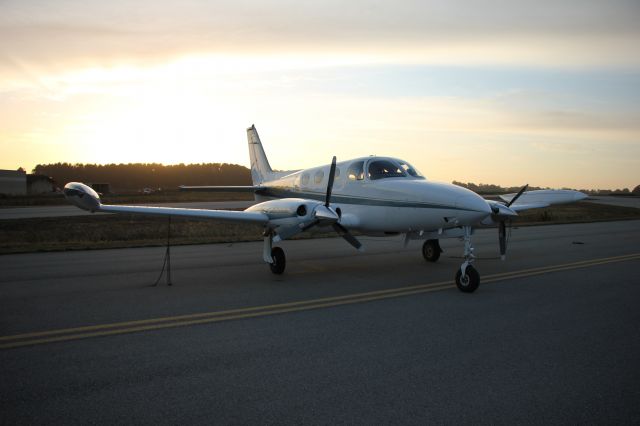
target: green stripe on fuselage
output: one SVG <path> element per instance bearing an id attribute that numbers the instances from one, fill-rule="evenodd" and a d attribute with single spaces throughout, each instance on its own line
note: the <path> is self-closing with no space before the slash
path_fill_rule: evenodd
<path id="1" fill-rule="evenodd" d="M 414 202 L 395 200 L 388 200 L 363 197 L 359 197 L 340 195 L 331 195 L 331 202 L 337 204 L 339 203 L 346 204 L 393 207 L 414 208 L 439 209 L 470 211 L 477 211 L 470 209 L 466 209 L 448 205 L 444 205 L 421 202 Z M 258 191 L 257 194 L 269 197 L 278 198 L 303 198 L 324 201 L 326 194 L 317 192 L 301 191 L 293 191 L 286 189 L 270 187 Z"/>

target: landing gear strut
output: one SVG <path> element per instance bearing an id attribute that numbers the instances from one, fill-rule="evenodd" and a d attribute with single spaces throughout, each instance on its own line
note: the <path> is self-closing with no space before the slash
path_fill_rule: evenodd
<path id="1" fill-rule="evenodd" d="M 455 280 L 457 286 L 460 291 L 468 293 L 474 292 L 478 287 L 480 283 L 480 275 L 472 265 L 475 258 L 471 241 L 471 226 L 463 226 L 464 234 L 463 238 L 464 244 L 464 262 L 456 273 Z"/>
<path id="2" fill-rule="evenodd" d="M 279 275 L 283 273 L 285 269 L 286 265 L 286 259 L 283 248 L 277 247 L 272 247 L 273 238 L 273 234 L 270 230 L 266 230 L 264 234 L 263 257 L 264 261 L 269 264 L 272 273 Z"/>
<path id="3" fill-rule="evenodd" d="M 424 242 L 422 249 L 422 254 L 426 261 L 432 262 L 436 262 L 439 258 L 442 250 L 439 244 L 439 239 L 431 239 Z"/>

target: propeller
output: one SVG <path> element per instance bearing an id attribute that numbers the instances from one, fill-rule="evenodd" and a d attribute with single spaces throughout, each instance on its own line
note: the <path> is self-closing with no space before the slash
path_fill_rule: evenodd
<path id="1" fill-rule="evenodd" d="M 528 187 L 528 184 L 526 184 L 526 185 L 522 187 L 518 193 L 505 205 L 508 207 L 509 207 L 525 192 Z"/>
<path id="2" fill-rule="evenodd" d="M 333 156 L 333 157 L 328 178 L 327 190 L 326 192 L 325 203 L 325 207 L 329 207 L 332 190 L 333 184 L 334 184 L 336 165 L 336 156 Z"/>
<path id="3" fill-rule="evenodd" d="M 506 220 L 503 219 L 498 222 L 499 240 L 499 246 L 501 259 L 504 260 L 506 253 Z M 521 188 L 518 192 L 506 205 L 507 208 L 514 204 L 517 199 L 525 192 L 528 187 L 528 183 Z"/>
<path id="4" fill-rule="evenodd" d="M 343 226 L 336 222 L 332 224 L 333 229 L 346 241 L 351 245 L 358 250 L 362 250 L 362 245 L 359 240 L 358 240 Z"/>
<path id="5" fill-rule="evenodd" d="M 506 252 L 506 224 L 504 220 L 503 220 L 501 221 L 500 221 L 498 226 L 499 230 L 499 247 L 500 251 L 501 259 L 504 260 Z"/>
<path id="6" fill-rule="evenodd" d="M 339 217 L 335 211 L 330 206 L 332 190 L 335 178 L 336 166 L 336 156 L 334 156 L 331 163 L 324 205 L 317 207 L 315 213 L 316 218 L 311 222 L 302 227 L 302 231 L 306 231 L 312 227 L 318 225 L 321 221 L 321 219 L 328 220 L 333 220 L 332 227 L 342 238 L 355 248 L 359 250 L 362 250 L 362 244 L 349 232 L 350 231 L 338 222 Z"/>

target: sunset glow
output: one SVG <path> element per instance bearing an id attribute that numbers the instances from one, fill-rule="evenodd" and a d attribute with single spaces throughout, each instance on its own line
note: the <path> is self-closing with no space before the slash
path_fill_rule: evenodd
<path id="1" fill-rule="evenodd" d="M 223 162 L 249 165 L 244 129 L 255 122 L 274 168 L 295 169 L 328 162 L 334 154 L 340 159 L 370 154 L 391 155 L 412 161 L 429 179 L 579 188 L 632 188 L 640 182 L 640 57 L 636 52 L 640 39 L 638 3 L 625 1 L 544 3 L 487 1 L 480 11 L 458 3 L 443 7 L 439 2 L 403 2 L 395 7 L 375 2 L 355 2 L 348 6 L 329 1 L 316 8 L 291 1 L 259 2 L 172 3 L 168 1 L 113 4 L 58 2 L 42 3 L 27 0 L 3 2 L 0 6 L 0 169 L 33 168 L 37 163 L 66 162 L 103 163 L 152 162 L 170 163 Z"/>

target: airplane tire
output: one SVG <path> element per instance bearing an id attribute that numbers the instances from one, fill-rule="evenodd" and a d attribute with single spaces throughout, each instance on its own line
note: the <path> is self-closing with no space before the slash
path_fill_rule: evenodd
<path id="1" fill-rule="evenodd" d="M 282 248 L 278 247 L 274 247 L 271 252 L 273 263 L 269 264 L 271 269 L 272 273 L 280 275 L 284 272 L 286 264 L 286 260 L 284 252 Z"/>
<path id="2" fill-rule="evenodd" d="M 442 251 L 440 247 L 438 239 L 431 239 L 424 242 L 422 249 L 422 254 L 426 261 L 432 262 L 436 262 L 439 258 Z"/>
<path id="3" fill-rule="evenodd" d="M 471 293 L 475 291 L 479 286 L 480 282 L 480 276 L 476 269 L 472 265 L 468 265 L 466 269 L 464 277 L 458 268 L 455 279 L 456 285 L 460 291 L 467 293 Z"/>

